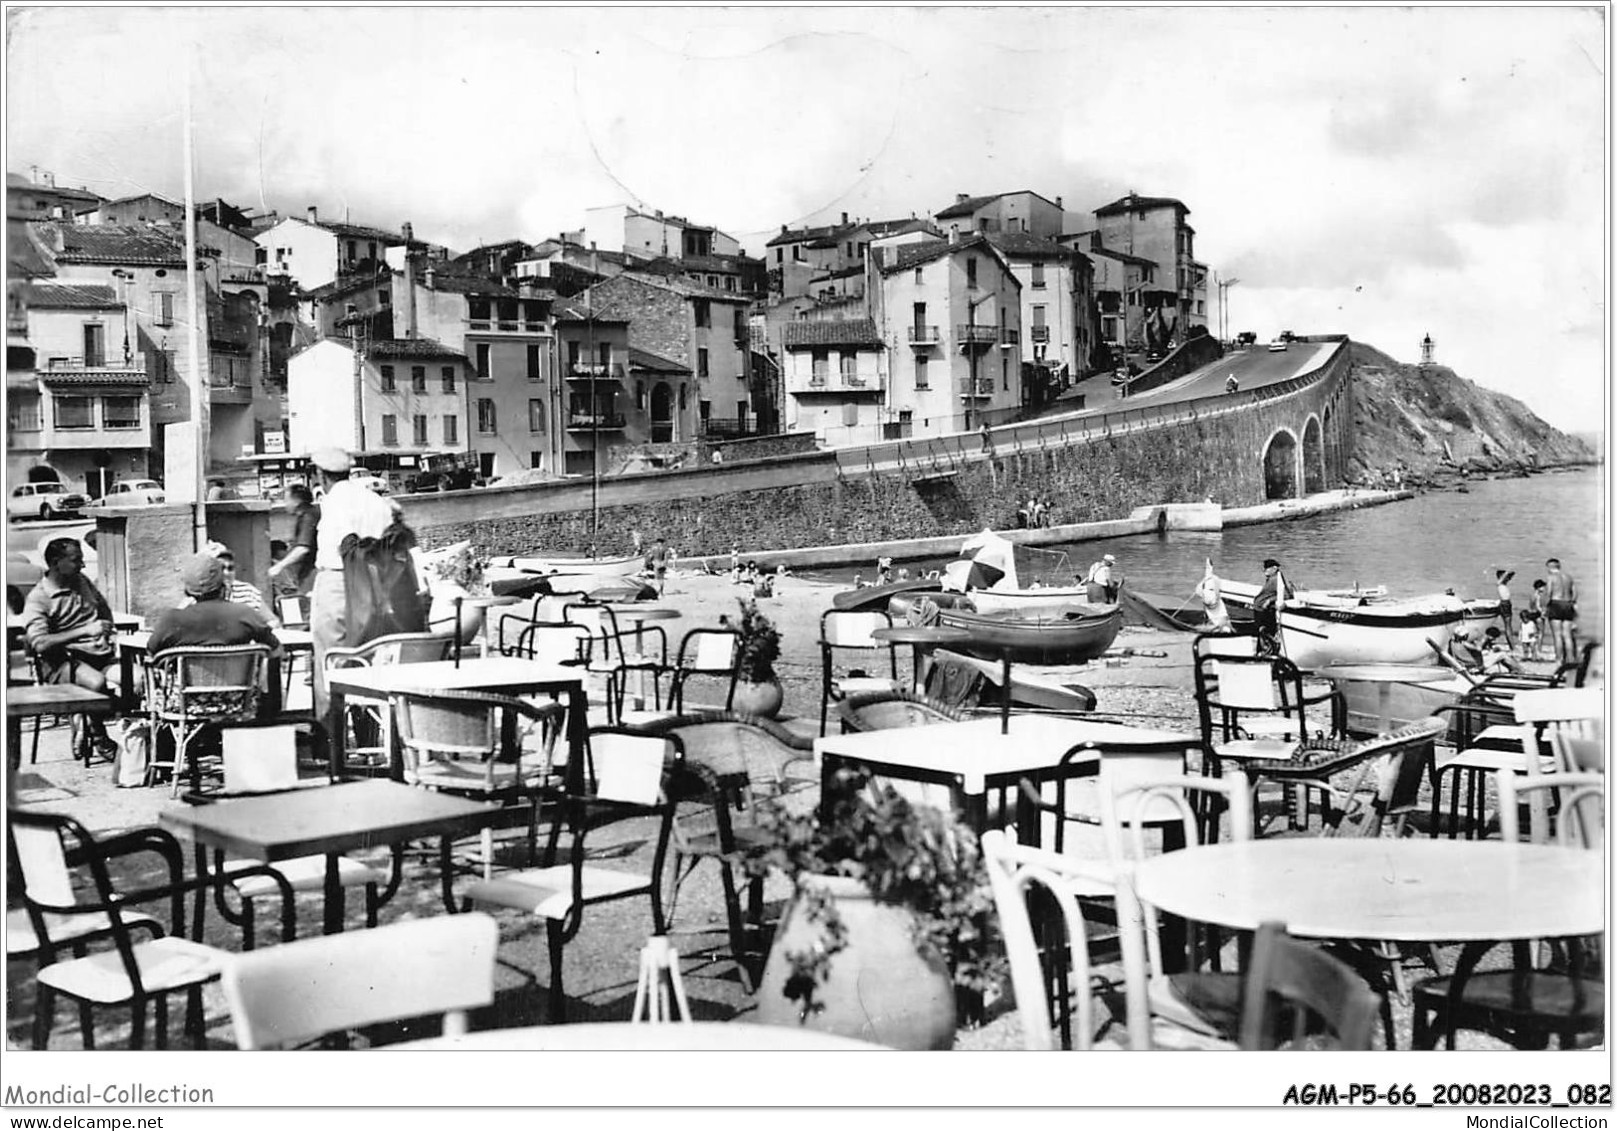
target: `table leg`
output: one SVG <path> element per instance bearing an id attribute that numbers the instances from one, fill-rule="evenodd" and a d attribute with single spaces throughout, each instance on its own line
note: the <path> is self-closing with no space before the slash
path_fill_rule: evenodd
<path id="1" fill-rule="evenodd" d="M 118 650 L 120 679 L 119 702 L 118 711 L 123 712 L 131 711 L 136 708 L 138 701 L 134 689 L 134 676 L 133 649 L 120 645 Z"/>
<path id="2" fill-rule="evenodd" d="M 442 893 L 442 897 L 446 910 L 451 914 L 457 913 L 458 909 L 455 903 L 453 893 L 453 862 L 451 848 L 451 838 L 447 835 L 440 837 L 439 852 L 439 861 Z"/>
<path id="3" fill-rule="evenodd" d="M 324 901 L 324 933 L 328 935 L 340 933 L 344 930 L 344 895 L 341 883 L 339 866 L 340 856 L 331 852 L 325 858 Z"/>
<path id="4" fill-rule="evenodd" d="M 584 766 L 588 738 L 587 695 L 581 683 L 578 687 L 568 692 L 568 719 L 567 723 L 568 763 L 566 777 L 566 785 L 569 792 L 576 794 L 583 792 L 585 783 Z"/>
<path id="5" fill-rule="evenodd" d="M 6 726 L 7 755 L 6 800 L 8 809 L 16 806 L 16 779 L 20 772 L 22 740 L 22 717 L 14 713 L 7 715 Z"/>
<path id="6" fill-rule="evenodd" d="M 192 940 L 199 943 L 203 941 L 205 910 L 208 892 L 214 885 L 209 882 L 208 854 L 205 846 L 199 842 L 195 845 L 196 861 L 196 871 L 198 884 L 195 896 L 192 929 Z"/>
<path id="7" fill-rule="evenodd" d="M 265 690 L 262 716 L 273 718 L 283 713 L 284 703 L 282 687 L 283 660 L 279 655 L 272 654 L 269 658 L 266 677 L 269 685 Z"/>
<path id="8" fill-rule="evenodd" d="M 344 722 L 346 711 L 346 696 L 344 691 L 328 683 L 328 695 L 329 703 L 328 712 L 324 722 L 328 732 L 332 777 L 339 779 L 343 776 L 346 750 L 346 729 Z"/>

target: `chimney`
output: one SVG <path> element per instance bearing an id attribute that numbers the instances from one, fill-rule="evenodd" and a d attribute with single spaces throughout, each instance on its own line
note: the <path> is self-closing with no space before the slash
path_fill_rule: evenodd
<path id="1" fill-rule="evenodd" d="M 407 244 L 413 240 L 413 227 L 411 223 L 407 221 L 402 224 L 402 235 Z"/>
<path id="2" fill-rule="evenodd" d="M 429 289 L 434 288 L 435 278 L 435 270 L 430 259 L 424 272 L 424 280 L 425 286 Z M 414 328 L 412 324 L 411 329 L 413 337 Z"/>
<path id="3" fill-rule="evenodd" d="M 1064 209 L 1063 197 L 1059 194 L 1055 199 L 1056 206 L 1060 209 Z"/>
<path id="4" fill-rule="evenodd" d="M 787 234 L 789 229 L 787 225 L 783 223 L 781 226 L 781 235 Z"/>
<path id="5" fill-rule="evenodd" d="M 592 274 L 599 275 L 599 257 L 595 241 L 591 241 L 590 248 L 589 268 Z"/>
<path id="6" fill-rule="evenodd" d="M 416 265 L 414 253 L 407 244 L 404 255 L 405 319 L 406 339 L 413 339 L 417 337 Z M 413 232 L 412 225 L 406 221 L 401 229 L 407 242 L 412 238 Z M 427 275 L 429 287 L 432 279 L 432 273 L 429 267 Z"/>
<path id="7" fill-rule="evenodd" d="M 312 205 L 307 207 L 307 221 L 311 224 L 318 224 L 318 207 Z"/>
<path id="8" fill-rule="evenodd" d="M 845 210 L 841 214 L 841 224 L 846 227 L 849 223 L 849 215 Z"/>
<path id="9" fill-rule="evenodd" d="M 52 188 L 56 187 L 56 180 L 54 172 L 44 172 L 45 183 Z"/>
<path id="10" fill-rule="evenodd" d="M 951 225 L 949 230 L 948 241 L 951 245 L 955 245 L 959 243 L 959 230 L 958 225 Z"/>
<path id="11" fill-rule="evenodd" d="M 965 202 L 970 199 L 970 195 L 967 193 L 957 193 L 955 200 L 956 204 L 960 204 Z"/>

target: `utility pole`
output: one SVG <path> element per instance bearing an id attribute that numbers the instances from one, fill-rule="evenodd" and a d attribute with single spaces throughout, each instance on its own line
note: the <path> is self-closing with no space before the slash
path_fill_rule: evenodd
<path id="1" fill-rule="evenodd" d="M 1231 278 L 1217 281 L 1215 273 L 1216 286 L 1219 292 L 1221 330 L 1220 337 L 1221 342 L 1225 343 L 1229 342 L 1229 324 L 1227 316 L 1227 295 L 1228 289 L 1242 281 L 1238 278 Z"/>

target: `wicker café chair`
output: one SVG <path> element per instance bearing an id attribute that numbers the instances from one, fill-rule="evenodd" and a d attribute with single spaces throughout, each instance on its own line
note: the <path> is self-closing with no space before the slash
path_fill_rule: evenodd
<path id="1" fill-rule="evenodd" d="M 173 731 L 174 759 L 167 764 L 172 777 L 171 795 L 177 797 L 189 762 L 194 778 L 200 778 L 200 768 L 191 761 L 191 743 L 205 728 L 213 724 L 250 721 L 258 716 L 270 651 L 264 644 L 201 646 L 168 649 L 148 658 L 147 692 L 154 747 L 157 734 L 163 727 Z M 148 767 L 148 783 L 161 765 L 154 758 Z"/>

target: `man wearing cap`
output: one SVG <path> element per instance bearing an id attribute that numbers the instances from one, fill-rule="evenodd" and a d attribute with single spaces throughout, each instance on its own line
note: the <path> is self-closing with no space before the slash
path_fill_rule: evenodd
<path id="1" fill-rule="evenodd" d="M 1100 560 L 1092 564 L 1084 580 L 1087 587 L 1090 601 L 1094 603 L 1116 603 L 1118 587 L 1114 580 L 1113 573 L 1116 563 L 1115 555 L 1106 552 Z"/>
<path id="2" fill-rule="evenodd" d="M 231 645 L 261 643 L 277 650 L 279 642 L 263 611 L 228 600 L 229 583 L 224 565 L 213 553 L 205 550 L 190 558 L 182 570 L 182 584 L 194 603 L 162 613 L 150 634 L 147 647 L 151 655 L 177 647 Z"/>
<path id="3" fill-rule="evenodd" d="M 348 478 L 353 463 L 347 453 L 334 447 L 314 451 L 310 457 L 323 489 L 317 544 L 315 551 L 315 578 L 311 593 L 310 630 L 313 642 L 313 683 L 315 718 L 323 720 L 330 707 L 324 672 L 326 651 L 345 643 L 348 614 L 341 546 L 347 537 L 379 539 L 392 523 L 392 510 L 385 499 Z"/>
<path id="4" fill-rule="evenodd" d="M 278 621 L 265 602 L 262 592 L 255 586 L 238 578 L 233 552 L 227 546 L 217 541 L 210 541 L 204 547 L 204 552 L 216 558 L 224 569 L 226 588 L 225 600 L 250 607 L 260 612 L 273 627 L 279 627 Z M 188 599 L 185 604 L 192 603 Z"/>
<path id="5" fill-rule="evenodd" d="M 1291 593 L 1290 587 L 1282 576 L 1280 561 L 1267 557 L 1263 562 L 1264 581 L 1252 605 L 1261 652 L 1272 655 L 1278 653 L 1278 618 L 1280 606 Z"/>

